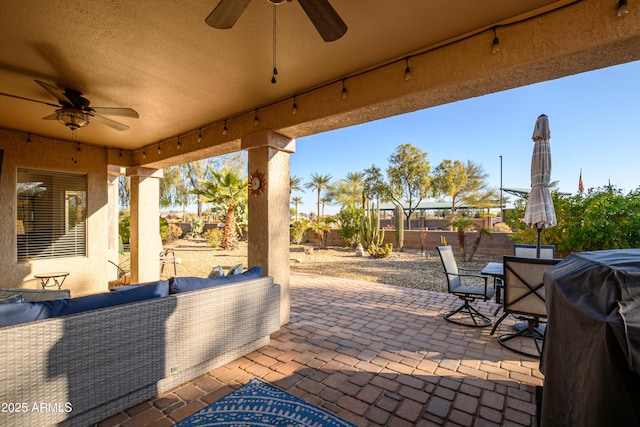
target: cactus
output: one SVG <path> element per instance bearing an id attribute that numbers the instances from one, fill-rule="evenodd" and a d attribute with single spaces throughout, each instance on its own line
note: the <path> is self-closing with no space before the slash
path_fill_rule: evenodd
<path id="1" fill-rule="evenodd" d="M 384 247 L 380 246 L 376 246 L 372 244 L 368 249 L 369 254 L 376 258 L 386 258 L 392 253 L 393 245 L 389 243 L 384 245 Z"/>
<path id="2" fill-rule="evenodd" d="M 396 244 L 399 251 L 402 251 L 404 243 L 404 211 L 403 207 L 398 203 L 395 208 L 395 214 L 394 212 L 395 220 L 396 240 Z"/>
<path id="3" fill-rule="evenodd" d="M 364 248 L 369 248 L 372 244 L 376 247 L 380 246 L 384 240 L 384 230 L 380 231 L 377 225 L 377 215 L 371 211 L 369 214 L 362 217 L 360 231 L 360 237 L 361 243 Z"/>

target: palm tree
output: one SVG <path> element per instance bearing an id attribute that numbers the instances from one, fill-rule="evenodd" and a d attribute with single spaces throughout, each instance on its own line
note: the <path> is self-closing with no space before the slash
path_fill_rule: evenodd
<path id="1" fill-rule="evenodd" d="M 344 206 L 356 206 L 361 205 L 364 207 L 364 172 L 348 172 L 345 178 L 341 180 L 335 185 L 331 187 L 331 197 L 341 205 Z"/>
<path id="2" fill-rule="evenodd" d="M 224 249 L 235 249 L 238 245 L 238 234 L 236 228 L 235 207 L 241 203 L 246 202 L 248 194 L 247 180 L 228 169 L 218 172 L 209 166 L 212 177 L 211 181 L 202 181 L 201 188 L 192 191 L 193 193 L 202 196 L 204 201 L 216 203 L 226 206 L 226 218 L 220 247 Z"/>
<path id="3" fill-rule="evenodd" d="M 302 179 L 299 177 L 294 176 L 290 176 L 290 193 L 294 192 L 292 191 L 304 192 L 303 190 L 302 183 Z"/>
<path id="4" fill-rule="evenodd" d="M 291 202 L 295 204 L 296 222 L 298 219 L 298 206 L 299 204 L 303 204 L 303 200 L 302 197 L 298 196 L 296 196 L 291 199 Z"/>
<path id="5" fill-rule="evenodd" d="M 313 173 L 311 175 L 311 181 L 305 184 L 305 188 L 310 189 L 315 189 L 317 192 L 317 214 L 318 218 L 320 217 L 321 201 L 321 194 L 322 190 L 328 187 L 332 177 L 330 174 L 324 175 Z"/>

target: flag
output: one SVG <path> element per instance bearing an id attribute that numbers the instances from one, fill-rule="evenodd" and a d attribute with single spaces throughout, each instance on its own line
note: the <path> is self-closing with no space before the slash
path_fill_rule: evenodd
<path id="1" fill-rule="evenodd" d="M 582 177 L 582 170 L 580 170 L 580 174 L 578 186 L 578 191 L 581 193 L 585 192 L 584 191 L 584 187 Z"/>

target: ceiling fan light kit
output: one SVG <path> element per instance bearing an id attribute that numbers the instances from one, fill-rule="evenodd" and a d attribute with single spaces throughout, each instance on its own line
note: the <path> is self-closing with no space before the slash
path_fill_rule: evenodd
<path id="1" fill-rule="evenodd" d="M 89 124 L 89 115 L 79 110 L 67 109 L 58 109 L 55 114 L 55 118 L 62 124 L 74 131 Z"/>

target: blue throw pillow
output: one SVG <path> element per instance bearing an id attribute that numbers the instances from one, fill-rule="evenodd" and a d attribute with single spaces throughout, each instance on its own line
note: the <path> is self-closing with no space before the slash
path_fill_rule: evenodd
<path id="1" fill-rule="evenodd" d="M 232 275 L 242 274 L 243 270 L 243 264 L 237 264 L 228 271 L 227 276 Z"/>
<path id="2" fill-rule="evenodd" d="M 222 267 L 223 266 L 215 266 L 208 275 L 207 278 L 222 277 L 226 276 L 225 275 L 224 271 Z"/>
<path id="3" fill-rule="evenodd" d="M 259 266 L 255 266 L 241 274 L 230 275 L 222 277 L 209 278 L 189 277 L 175 277 L 170 280 L 169 289 L 169 293 L 173 294 L 203 289 L 215 286 L 247 280 L 262 277 L 263 268 Z"/>

